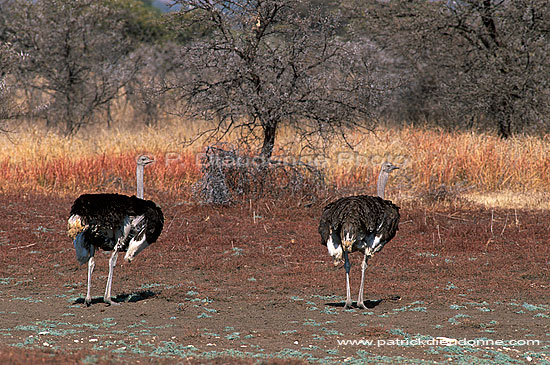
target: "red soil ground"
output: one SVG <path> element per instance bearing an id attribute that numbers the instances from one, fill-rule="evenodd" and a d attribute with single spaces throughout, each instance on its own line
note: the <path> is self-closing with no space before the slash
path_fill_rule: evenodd
<path id="1" fill-rule="evenodd" d="M 108 255 L 97 254 L 92 291 L 94 302 L 88 309 L 82 304 L 86 289 L 86 267 L 78 265 L 70 239 L 66 235 L 66 221 L 73 198 L 22 194 L 0 197 L 0 363 L 109 363 L 113 362 L 168 363 L 241 363 L 360 362 L 455 361 L 466 363 L 495 361 L 550 362 L 550 255 L 548 213 L 544 211 L 494 211 L 478 208 L 421 208 L 403 205 L 400 229 L 396 237 L 370 261 L 367 271 L 366 297 L 371 309 L 344 311 L 345 275 L 342 267 L 335 269 L 316 231 L 323 201 L 307 207 L 290 200 L 283 202 L 263 201 L 229 207 L 205 207 L 158 195 L 157 199 L 165 213 L 166 223 L 160 239 L 129 265 L 120 257 L 114 275 L 113 294 L 122 305 L 109 307 L 101 302 L 106 281 Z M 360 253 L 352 255 L 352 293 L 355 299 L 359 287 Z M 368 340 L 374 343 L 342 344 L 341 340 Z M 464 341 L 460 343 L 444 342 L 440 337 Z M 517 343 L 497 343 L 497 339 Z"/>

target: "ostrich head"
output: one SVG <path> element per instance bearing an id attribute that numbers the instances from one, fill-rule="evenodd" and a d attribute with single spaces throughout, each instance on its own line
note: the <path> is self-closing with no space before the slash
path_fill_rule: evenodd
<path id="1" fill-rule="evenodd" d="M 377 186 L 377 190 L 378 196 L 384 199 L 384 193 L 386 184 L 390 173 L 396 169 L 400 168 L 396 166 L 389 162 L 384 162 L 381 167 L 381 169 L 378 180 Z"/>
<path id="2" fill-rule="evenodd" d="M 140 155 L 136 161 L 138 166 L 145 166 L 151 163 L 155 162 L 155 160 L 146 155 Z"/>
<path id="3" fill-rule="evenodd" d="M 381 167 L 381 170 L 387 173 L 391 173 L 393 170 L 398 169 L 399 169 L 399 167 L 394 165 L 390 162 L 384 162 Z"/>
<path id="4" fill-rule="evenodd" d="M 89 227 L 88 226 L 88 225 L 83 224 L 83 223 L 80 216 L 78 215 L 73 215 L 68 219 L 67 233 L 70 238 L 75 239 L 78 234 L 82 232 Z"/>
<path id="5" fill-rule="evenodd" d="M 146 155 L 140 155 L 137 159 L 136 180 L 137 178 L 137 197 L 141 199 L 143 199 L 144 184 L 143 181 L 144 171 L 144 167 L 149 164 L 154 162 L 155 160 Z"/>

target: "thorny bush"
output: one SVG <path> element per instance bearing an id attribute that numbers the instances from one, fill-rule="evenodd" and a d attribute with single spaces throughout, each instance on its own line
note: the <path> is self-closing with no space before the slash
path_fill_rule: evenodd
<path id="1" fill-rule="evenodd" d="M 193 195 L 204 204 L 226 205 L 240 199 L 256 199 L 264 197 L 279 198 L 292 196 L 312 202 L 317 198 L 319 191 L 325 187 L 324 175 L 318 168 L 299 161 L 293 163 L 272 159 L 264 159 L 259 156 L 253 156 L 234 147 L 223 144 L 208 146 L 201 160 L 201 170 L 202 176 L 193 187 Z"/>

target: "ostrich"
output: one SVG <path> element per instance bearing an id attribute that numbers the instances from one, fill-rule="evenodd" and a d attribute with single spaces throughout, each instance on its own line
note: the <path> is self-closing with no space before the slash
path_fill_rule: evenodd
<path id="1" fill-rule="evenodd" d="M 346 273 L 346 300 L 344 310 L 352 307 L 349 278 L 349 274 L 351 265 L 347 254 L 356 251 L 363 252 L 361 283 L 357 303 L 358 308 L 366 309 L 363 296 L 365 272 L 369 258 L 382 249 L 384 245 L 394 237 L 398 229 L 399 213 L 399 208 L 390 201 L 384 199 L 384 190 L 390 173 L 398 167 L 388 162 L 382 164 L 377 186 L 378 197 L 364 195 L 343 197 L 327 205 L 323 211 L 318 230 L 321 236 L 322 244 L 327 246 L 329 254 L 334 258 L 334 265 L 338 266 L 343 256 Z"/>
<path id="2" fill-rule="evenodd" d="M 68 234 L 73 240 L 73 244 L 76 250 L 77 261 L 81 264 L 88 263 L 88 270 L 87 293 L 85 302 L 88 307 L 91 303 L 91 277 L 95 266 L 94 253 L 99 248 L 108 251 L 112 251 L 109 262 L 109 271 L 104 300 L 108 305 L 119 304 L 111 300 L 111 288 L 113 273 L 119 252 L 126 252 L 124 259 L 130 263 L 138 253 L 157 240 L 163 228 L 164 218 L 161 209 L 152 201 L 143 199 L 143 180 L 144 166 L 155 161 L 146 156 L 140 156 L 137 161 L 137 197 L 117 194 L 84 194 L 77 198 L 73 204 L 68 221 Z"/>

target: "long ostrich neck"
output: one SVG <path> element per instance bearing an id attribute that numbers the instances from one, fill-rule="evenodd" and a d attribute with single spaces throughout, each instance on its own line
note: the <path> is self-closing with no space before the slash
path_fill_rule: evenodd
<path id="1" fill-rule="evenodd" d="M 143 184 L 144 176 L 144 166 L 142 165 L 137 165 L 136 173 L 137 181 L 137 196 L 138 198 L 143 199 L 144 191 L 144 182 Z"/>
<path id="2" fill-rule="evenodd" d="M 377 187 L 377 194 L 380 198 L 384 199 L 385 195 L 385 189 L 386 185 L 389 175 L 390 174 L 386 172 L 382 170 L 381 170 L 378 178 Z"/>

